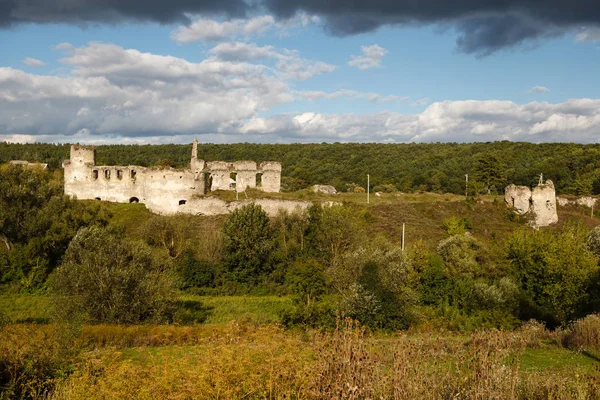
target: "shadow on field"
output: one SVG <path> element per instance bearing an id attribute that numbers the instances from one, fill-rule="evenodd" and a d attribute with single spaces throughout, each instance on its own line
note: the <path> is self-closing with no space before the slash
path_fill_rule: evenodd
<path id="1" fill-rule="evenodd" d="M 211 314 L 214 307 L 204 305 L 201 301 L 195 300 L 181 300 L 176 303 L 177 308 L 173 315 L 173 322 L 182 325 L 191 325 L 195 323 L 199 324 L 205 322 Z"/>

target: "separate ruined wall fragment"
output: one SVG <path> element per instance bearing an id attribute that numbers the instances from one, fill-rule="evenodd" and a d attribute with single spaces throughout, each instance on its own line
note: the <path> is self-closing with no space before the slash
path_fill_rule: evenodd
<path id="1" fill-rule="evenodd" d="M 514 210 L 514 212 L 520 215 L 524 215 L 530 211 L 530 202 L 532 195 L 532 193 L 529 187 L 523 186 L 518 186 L 511 184 L 505 188 L 505 203 Z"/>
<path id="2" fill-rule="evenodd" d="M 531 213 L 533 217 L 532 225 L 537 228 L 550 225 L 558 222 L 557 207 L 555 188 L 551 180 L 548 180 L 544 183 L 538 185 L 532 190 L 525 186 L 518 186 L 511 184 L 505 188 L 505 202 L 516 214 L 523 215 Z"/>

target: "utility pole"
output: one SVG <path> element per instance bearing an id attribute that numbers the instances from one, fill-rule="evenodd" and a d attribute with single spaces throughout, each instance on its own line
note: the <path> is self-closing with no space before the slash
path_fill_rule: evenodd
<path id="1" fill-rule="evenodd" d="M 367 202 L 369 205 L 370 201 L 370 176 L 371 175 L 367 174 Z"/>
<path id="2" fill-rule="evenodd" d="M 466 179 L 465 194 L 465 200 L 468 200 L 468 174 L 465 174 Z"/>
<path id="3" fill-rule="evenodd" d="M 405 243 L 405 224 L 403 221 L 402 228 L 402 237 L 401 250 L 404 251 Z"/>

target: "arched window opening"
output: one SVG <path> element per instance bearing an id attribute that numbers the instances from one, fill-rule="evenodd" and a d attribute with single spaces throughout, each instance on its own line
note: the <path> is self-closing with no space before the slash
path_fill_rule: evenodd
<path id="1" fill-rule="evenodd" d="M 97 180 L 99 175 L 98 170 L 93 170 L 93 179 L 96 180 Z"/>
<path id="2" fill-rule="evenodd" d="M 106 180 L 109 180 L 110 178 L 110 171 L 111 170 L 108 169 L 104 170 L 104 175 Z"/>
<path id="3" fill-rule="evenodd" d="M 139 199 L 136 197 L 132 197 L 129 199 L 129 203 L 139 203 Z"/>
<path id="4" fill-rule="evenodd" d="M 120 180 L 122 180 L 123 176 L 123 174 L 122 170 L 117 170 L 117 178 Z"/>
<path id="5" fill-rule="evenodd" d="M 262 185 L 262 180 L 263 174 L 261 173 L 257 173 L 256 178 L 256 185 L 257 187 L 261 187 Z"/>
<path id="6" fill-rule="evenodd" d="M 229 187 L 230 189 L 234 189 L 236 188 L 237 180 L 237 173 L 233 172 L 231 174 L 230 172 Z"/>
<path id="7" fill-rule="evenodd" d="M 131 169 L 130 172 L 130 178 L 133 179 L 134 179 L 136 175 L 136 171 L 133 169 Z"/>
<path id="8" fill-rule="evenodd" d="M 187 204 L 186 203 L 186 200 L 179 200 L 179 202 L 178 202 L 180 206 L 183 205 Z"/>

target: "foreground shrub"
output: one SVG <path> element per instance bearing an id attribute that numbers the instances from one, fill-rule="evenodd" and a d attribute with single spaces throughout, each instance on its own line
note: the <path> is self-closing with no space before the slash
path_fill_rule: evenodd
<path id="1" fill-rule="evenodd" d="M 76 327 L 65 325 L 41 328 L 35 325 L 6 325 L 0 327 L 0 398 L 5 399 L 29 398 L 34 399 L 44 397 L 50 393 L 56 384 L 73 370 L 73 359 L 78 352 L 77 338 L 79 333 Z"/>
<path id="2" fill-rule="evenodd" d="M 56 270 L 51 282 L 51 288 L 55 295 L 56 309 L 59 317 L 69 320 L 75 318 L 82 317 L 93 323 L 107 322 L 112 323 L 135 323 L 143 321 L 163 322 L 167 320 L 174 310 L 176 298 L 174 282 L 168 270 L 156 261 L 149 249 L 141 244 L 129 242 L 123 238 L 115 236 L 100 228 L 92 227 L 80 230 L 71 243 L 66 253 L 63 264 Z"/>
<path id="3" fill-rule="evenodd" d="M 565 339 L 568 346 L 574 349 L 594 350 L 599 351 L 600 349 L 600 314 L 593 314 L 575 321 Z"/>

